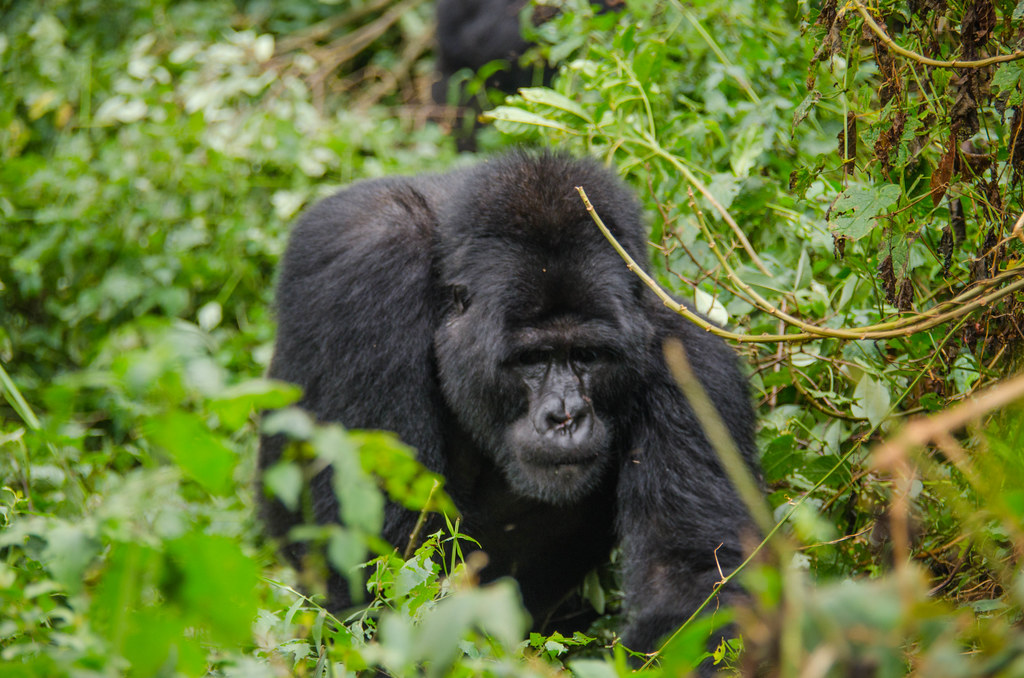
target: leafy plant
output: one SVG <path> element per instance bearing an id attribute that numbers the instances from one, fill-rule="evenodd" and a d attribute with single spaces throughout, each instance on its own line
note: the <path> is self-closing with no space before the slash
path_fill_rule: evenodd
<path id="1" fill-rule="evenodd" d="M 302 207 L 354 178 L 426 171 L 457 162 L 453 143 L 416 103 L 431 72 L 429 2 L 154 2 L 13 2 L 0 9 L 0 391 L 0 658 L 6 675 L 339 675 L 369 670 L 438 675 L 536 675 L 625 676 L 636 664 L 614 640 L 609 617 L 574 637 L 530 635 L 510 585 L 477 588 L 473 561 L 462 562 L 458 524 L 424 539 L 408 560 L 382 545 L 375 534 L 383 491 L 417 507 L 445 508 L 442 495 L 404 447 L 387 435 L 319 427 L 293 411 L 277 422 L 297 443 L 267 483 L 280 498 L 301 504 L 307 465 L 330 461 L 353 469 L 337 487 L 345 523 L 308 530 L 299 537 L 329 545 L 329 560 L 363 583 L 356 565 L 372 553 L 365 607 L 339 619 L 322 609 L 317 588 L 283 565 L 256 525 L 252 483 L 258 412 L 295 402 L 294 389 L 264 379 L 273 335 L 272 276 L 290 222 Z M 653 281 L 724 326 L 752 364 L 772 528 L 757 558 L 736 574 L 751 593 L 750 605 L 688 623 L 643 672 L 679 676 L 703 660 L 709 628 L 732 618 L 739 635 L 711 658 L 742 674 L 1020 675 L 1022 538 L 1020 367 L 1024 65 L 1020 3 L 725 3 L 631 0 L 625 13 L 596 14 L 579 2 L 533 30 L 542 55 L 562 67 L 553 88 L 527 88 L 488 115 L 498 131 L 485 145 L 541 143 L 601 157 L 621 170 L 645 202 L 658 261 Z M 613 613 L 615 596 L 604 573 L 589 577 L 586 596 Z"/>
<path id="2" fill-rule="evenodd" d="M 662 255 L 652 286 L 676 291 L 730 330 L 694 320 L 748 348 L 762 405 L 764 462 L 775 518 L 800 548 L 795 563 L 822 578 L 837 578 L 867 601 L 884 594 L 875 588 L 914 578 L 902 570 L 878 585 L 849 578 L 882 573 L 911 557 L 935 586 L 959 581 L 985 598 L 1000 590 L 998 556 L 959 558 L 965 551 L 993 546 L 991 527 L 973 532 L 983 480 L 975 470 L 971 451 L 954 458 L 943 443 L 956 427 L 901 449 L 899 462 L 882 463 L 869 444 L 900 429 L 900 418 L 958 403 L 1015 372 L 1020 353 L 1021 243 L 1016 110 L 1022 37 L 1011 16 L 1020 9 L 980 1 L 965 6 L 828 4 L 813 12 L 796 5 L 685 5 L 674 2 L 637 2 L 615 26 L 584 11 L 566 14 L 540 31 L 552 56 L 568 41 L 576 51 L 552 90 L 527 89 L 488 116 L 506 134 L 602 156 L 635 183 L 653 216 L 652 240 Z M 843 648 L 839 636 L 801 636 L 792 625 L 748 621 L 747 632 L 769 641 L 770 651 L 748 646 L 748 671 L 765 658 L 784 676 L 809 663 L 900 673 L 912 662 L 931 662 L 929 645 L 912 630 L 920 618 L 958 619 L 971 594 L 953 596 L 953 609 L 914 609 L 929 589 L 910 587 L 889 621 L 875 641 Z M 810 610 L 811 600 L 830 594 L 767 570 L 751 574 L 750 588 L 772 592 L 758 612 Z M 839 626 L 875 625 L 867 608 Z M 938 656 L 977 644 L 953 646 L 936 636 Z M 941 675 L 988 670 L 967 661 Z M 799 34 L 794 15 L 812 27 L 806 40 Z M 916 446 L 939 443 L 938 460 Z M 883 635 L 903 638 L 883 652 Z M 994 392 L 1017 392 L 1012 381 Z M 980 452 L 980 436 L 967 444 Z"/>

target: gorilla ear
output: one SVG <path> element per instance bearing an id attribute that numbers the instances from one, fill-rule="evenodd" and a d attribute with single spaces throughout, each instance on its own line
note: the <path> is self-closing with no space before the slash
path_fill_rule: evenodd
<path id="1" fill-rule="evenodd" d="M 470 300 L 468 292 L 465 286 L 459 285 L 451 285 L 452 297 L 452 302 L 455 312 L 460 315 L 466 311 L 470 304 Z"/>

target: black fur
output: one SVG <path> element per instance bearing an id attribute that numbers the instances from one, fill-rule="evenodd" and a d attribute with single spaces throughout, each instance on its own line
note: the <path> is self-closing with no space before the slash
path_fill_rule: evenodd
<path id="1" fill-rule="evenodd" d="M 303 405 L 323 421 L 338 421 L 350 428 L 388 429 L 416 448 L 422 464 L 446 477 L 446 487 L 463 515 L 463 530 L 478 540 L 490 558 L 482 579 L 511 575 L 519 582 L 526 606 L 539 625 L 592 568 L 606 561 L 615 544 L 621 545 L 628 620 L 623 636 L 626 646 L 647 652 L 681 623 L 710 592 L 721 570 L 728 572 L 740 562 L 739 532 L 750 523 L 693 413 L 667 370 L 661 345 L 668 336 L 681 340 L 701 381 L 752 468 L 756 468 L 751 405 L 735 356 L 724 342 L 666 309 L 627 268 L 591 221 L 574 187 L 582 185 L 608 226 L 636 260 L 647 262 L 645 233 L 635 199 L 613 174 L 593 161 L 551 154 L 514 153 L 448 174 L 362 181 L 317 204 L 300 218 L 283 260 L 277 295 L 279 330 L 270 375 L 304 387 Z M 417 516 L 392 504 L 386 510 L 385 538 L 402 550 Z M 314 512 L 319 521 L 336 520 L 337 504 L 324 473 L 313 481 Z M 263 511 L 270 533 L 283 538 L 298 518 L 270 500 Z M 331 575 L 329 604 L 338 610 L 352 602 L 341 576 Z M 265 469 L 281 455 L 281 441 L 270 437 L 261 445 L 260 466 Z"/>

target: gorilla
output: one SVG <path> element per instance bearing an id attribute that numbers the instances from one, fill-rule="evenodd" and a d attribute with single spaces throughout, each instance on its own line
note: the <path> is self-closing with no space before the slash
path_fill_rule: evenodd
<path id="1" fill-rule="evenodd" d="M 433 85 L 432 98 L 436 104 L 454 103 L 459 106 L 468 106 L 470 115 L 474 121 L 480 110 L 479 102 L 469 98 L 461 87 L 455 92 L 450 91 L 452 79 L 459 70 L 468 69 L 475 72 L 487 64 L 496 61 L 506 61 L 507 65 L 490 75 L 485 82 L 486 87 L 508 93 L 515 93 L 519 88 L 550 83 L 556 69 L 543 63 L 523 64 L 520 59 L 532 45 L 522 35 L 520 15 L 530 0 L 439 0 L 436 7 L 437 27 L 437 67 L 439 78 Z M 555 6 L 536 5 L 533 9 L 531 19 L 535 26 L 552 18 L 558 10 Z M 475 142 L 470 131 L 463 128 L 457 136 L 459 150 L 475 151 Z M 616 10 L 624 7 L 626 0 L 593 0 L 599 11 Z"/>
<path id="2" fill-rule="evenodd" d="M 481 581 L 510 576 L 518 582 L 525 606 L 539 628 L 592 569 L 604 563 L 618 546 L 627 622 L 621 637 L 628 648 L 648 652 L 691 615 L 721 577 L 741 562 L 740 536 L 752 523 L 666 363 L 662 343 L 673 337 L 682 343 L 699 380 L 755 474 L 754 419 L 746 382 L 732 350 L 720 339 L 665 308 L 628 268 L 594 225 L 574 187 L 583 186 L 608 227 L 636 261 L 648 262 L 645 232 L 637 202 L 615 174 L 594 161 L 551 152 L 515 152 L 444 174 L 363 180 L 316 204 L 299 219 L 283 258 L 277 290 L 278 333 L 269 376 L 299 384 L 305 392 L 300 404 L 322 421 L 339 422 L 349 428 L 390 430 L 417 449 L 419 462 L 445 478 L 445 487 L 462 515 L 462 531 L 477 540 L 488 557 Z M 401 550 L 410 538 L 418 514 L 391 503 L 385 511 L 384 538 Z M 326 470 L 312 480 L 313 513 L 319 522 L 337 521 L 339 510 Z M 271 535 L 282 539 L 301 518 L 272 498 L 263 498 L 264 520 Z M 329 576 L 329 607 L 338 610 L 352 605 L 344 576 Z M 275 436 L 261 440 L 260 467 L 264 470 L 279 460 L 284 442 Z"/>
<path id="3" fill-rule="evenodd" d="M 534 69 L 520 64 L 519 59 L 531 45 L 522 36 L 519 16 L 528 0 L 439 0 L 436 11 L 437 19 L 437 42 L 439 81 L 434 84 L 433 95 L 435 102 L 443 104 L 448 101 L 450 80 L 459 70 L 469 69 L 475 72 L 488 63 L 499 60 L 508 61 L 508 67 L 497 72 L 488 79 L 487 86 L 509 93 L 534 82 Z"/>

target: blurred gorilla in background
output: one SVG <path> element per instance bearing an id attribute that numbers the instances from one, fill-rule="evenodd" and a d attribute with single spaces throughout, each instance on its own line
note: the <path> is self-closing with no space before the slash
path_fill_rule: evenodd
<path id="1" fill-rule="evenodd" d="M 740 532 L 751 529 L 749 518 L 693 412 L 667 368 L 662 346 L 670 337 L 681 342 L 702 385 L 755 474 L 754 419 L 746 382 L 732 350 L 721 340 L 666 308 L 627 267 L 594 225 L 574 187 L 582 185 L 613 234 L 637 262 L 648 262 L 646 236 L 637 202 L 617 177 L 598 163 L 557 154 L 514 152 L 453 173 L 361 181 L 314 206 L 300 218 L 284 256 L 277 291 L 278 336 L 269 376 L 299 384 L 305 391 L 300 404 L 322 421 L 336 421 L 350 428 L 391 430 L 418 450 L 418 460 L 446 479 L 446 488 L 462 515 L 462 531 L 477 540 L 489 558 L 480 578 L 514 577 L 538 629 L 593 568 L 607 562 L 614 547 L 620 546 L 627 621 L 622 634 L 626 647 L 648 652 L 692 614 L 721 576 L 741 563 Z M 401 550 L 408 544 L 418 514 L 393 503 L 386 510 L 384 538 Z M 319 522 L 338 521 L 339 509 L 327 469 L 312 480 L 313 513 Z M 284 540 L 302 517 L 264 496 L 264 518 L 271 534 Z M 328 579 L 330 609 L 339 610 L 352 605 L 345 578 L 333 572 Z M 265 470 L 279 460 L 285 442 L 278 436 L 262 439 L 259 466 Z M 298 562 L 302 546 L 289 551 Z"/>
<path id="2" fill-rule="evenodd" d="M 487 64 L 499 60 L 507 62 L 507 66 L 490 75 L 485 82 L 485 87 L 512 94 L 522 87 L 549 84 L 556 68 L 544 63 L 521 63 L 521 58 L 532 45 L 523 36 L 520 16 L 530 0 L 437 0 L 437 59 L 439 79 L 433 86 L 432 95 L 435 103 L 468 106 L 474 119 L 480 111 L 479 101 L 468 96 L 461 86 L 452 91 L 453 78 L 459 70 L 468 69 L 475 72 Z M 558 7 L 539 5 L 533 8 L 531 19 L 535 26 L 552 18 L 558 11 Z M 596 0 L 590 4 L 599 6 L 600 11 L 625 8 L 625 0 Z M 473 150 L 472 134 L 464 130 L 458 137 L 460 150 Z"/>

